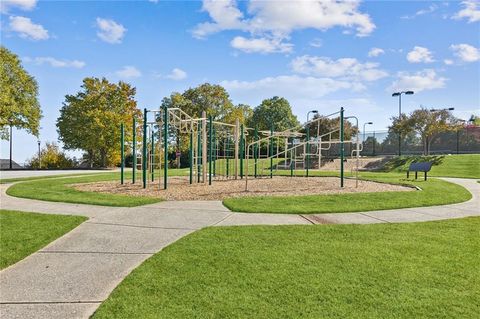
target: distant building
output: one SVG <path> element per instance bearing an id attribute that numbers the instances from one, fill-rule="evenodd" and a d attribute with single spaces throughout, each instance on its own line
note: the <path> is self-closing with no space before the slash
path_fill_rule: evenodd
<path id="1" fill-rule="evenodd" d="M 8 159 L 0 159 L 0 169 L 4 170 L 5 169 L 9 169 L 10 167 L 10 160 Z M 19 164 L 14 161 L 12 161 L 12 169 L 22 169 L 23 167 L 19 165 Z"/>

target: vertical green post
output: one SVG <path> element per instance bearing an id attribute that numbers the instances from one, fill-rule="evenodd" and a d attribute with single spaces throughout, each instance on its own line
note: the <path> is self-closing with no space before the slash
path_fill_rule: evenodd
<path id="1" fill-rule="evenodd" d="M 199 120 L 197 134 L 197 183 L 200 183 L 200 178 L 201 174 L 200 171 L 202 162 L 201 156 L 198 155 L 202 153 L 202 149 L 201 130 L 202 124 Z"/>
<path id="2" fill-rule="evenodd" d="M 194 156 L 193 147 L 193 129 L 190 133 L 190 147 L 189 151 L 190 165 L 190 177 L 189 181 L 191 185 L 193 181 L 193 169 L 194 161 L 193 154 Z"/>
<path id="3" fill-rule="evenodd" d="M 132 152 L 133 156 L 132 169 L 132 184 L 134 184 L 136 180 L 136 168 L 137 164 L 136 147 L 136 121 L 135 117 L 133 117 L 132 134 Z"/>
<path id="4" fill-rule="evenodd" d="M 214 127 L 213 129 L 213 136 L 214 144 L 212 144 L 216 147 L 214 148 L 213 161 L 213 176 L 216 176 L 216 162 L 217 158 L 216 155 L 218 145 L 217 147 L 216 135 L 216 131 Z"/>
<path id="5" fill-rule="evenodd" d="M 154 128 L 152 124 L 151 133 L 151 155 L 150 153 L 151 161 L 151 181 L 154 182 L 154 174 L 155 166 L 154 157 L 154 142 L 155 144 L 154 135 Z"/>
<path id="6" fill-rule="evenodd" d="M 121 123 L 121 183 L 123 186 L 124 182 L 124 172 L 125 163 L 124 144 L 124 125 L 125 124 Z"/>
<path id="7" fill-rule="evenodd" d="M 309 177 L 309 162 L 310 144 L 310 139 L 309 128 L 307 125 L 306 130 L 306 141 L 307 139 L 306 148 L 306 159 L 305 157 L 306 164 L 305 162 L 306 170 L 306 177 Z"/>
<path id="8" fill-rule="evenodd" d="M 143 130 L 142 151 L 142 176 L 143 188 L 146 188 L 147 184 L 147 173 L 146 169 L 147 163 L 147 112 L 148 112 L 146 108 L 144 109 L 143 124 Z"/>
<path id="9" fill-rule="evenodd" d="M 341 186 L 343 189 L 344 185 L 344 109 L 345 108 L 341 107 L 340 114 L 340 161 L 341 159 L 340 168 L 340 172 Z"/>
<path id="10" fill-rule="evenodd" d="M 254 145 L 253 153 L 254 151 L 254 177 L 257 178 L 257 171 L 258 149 L 258 144 L 256 143 Z M 258 140 L 258 131 L 257 127 L 255 127 L 254 136 L 254 142 L 256 142 Z"/>
<path id="11" fill-rule="evenodd" d="M 271 127 L 270 134 L 271 132 L 270 147 L 270 178 L 273 178 L 273 147 L 274 139 L 273 135 L 274 129 L 273 122 L 271 123 Z"/>
<path id="12" fill-rule="evenodd" d="M 164 142 L 163 140 L 164 146 L 164 189 L 167 189 L 168 166 L 168 110 L 166 105 L 164 108 L 164 112 L 163 116 L 164 116 L 163 120 L 164 124 L 164 129 L 163 136 Z"/>
<path id="13" fill-rule="evenodd" d="M 244 126 L 242 123 L 241 127 L 240 142 L 240 176 L 242 180 L 243 178 L 243 168 L 244 150 L 245 146 L 244 145 L 245 141 L 244 140 Z"/>
<path id="14" fill-rule="evenodd" d="M 209 136 L 208 151 L 209 157 L 208 155 L 209 161 L 209 171 L 208 169 L 209 175 L 209 185 L 213 184 L 212 183 L 212 170 L 213 150 L 213 132 L 212 128 L 213 124 L 212 121 L 212 117 L 210 114 L 209 119 Z"/>
<path id="15" fill-rule="evenodd" d="M 293 177 L 294 167 L 293 152 L 293 150 L 291 150 L 290 153 L 290 176 Z"/>

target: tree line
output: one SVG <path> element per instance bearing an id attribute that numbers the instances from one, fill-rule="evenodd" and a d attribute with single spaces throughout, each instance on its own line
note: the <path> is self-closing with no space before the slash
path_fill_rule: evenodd
<path id="1" fill-rule="evenodd" d="M 120 164 L 120 123 L 125 123 L 126 140 L 130 141 L 133 134 L 140 134 L 133 131 L 130 124 L 134 118 L 141 122 L 142 115 L 135 99 L 136 88 L 125 82 L 112 83 L 105 78 L 86 77 L 83 81 L 79 91 L 65 96 L 56 125 L 59 138 L 64 150 L 82 150 L 83 156 L 80 160 L 68 158 L 62 150 L 54 143 L 47 143 L 40 152 L 41 161 L 35 156 L 30 161 L 31 167 L 64 168 L 82 164 L 91 167 L 111 167 Z M 183 92 L 174 92 L 162 100 L 161 107 L 177 107 L 193 117 L 199 117 L 203 110 L 216 121 L 233 124 L 237 120 L 248 127 L 255 127 L 259 130 L 269 130 L 272 126 L 278 132 L 294 127 L 300 127 L 300 123 L 292 111 L 291 105 L 285 98 L 277 96 L 263 100 L 256 108 L 245 104 L 234 104 L 224 87 L 214 84 L 205 83 L 193 88 L 189 88 Z M 38 99 L 38 85 L 34 78 L 25 71 L 18 56 L 1 45 L 0 53 L 0 138 L 9 139 L 8 128 L 13 127 L 25 130 L 38 138 L 42 113 Z M 429 147 L 439 132 L 458 129 L 459 125 L 458 119 L 454 118 L 448 110 L 434 112 L 421 108 L 408 115 L 404 114 L 399 118 L 393 117 L 389 131 L 407 137 L 417 133 L 421 136 L 424 146 L 424 153 L 429 154 Z M 311 137 L 334 130 L 338 125 L 338 118 L 319 118 L 318 114 L 314 116 L 316 122 L 300 130 L 305 133 L 308 129 Z M 358 133 L 358 129 L 346 120 L 345 125 L 346 140 Z M 178 135 L 176 145 L 188 145 L 179 140 L 183 137 Z"/>

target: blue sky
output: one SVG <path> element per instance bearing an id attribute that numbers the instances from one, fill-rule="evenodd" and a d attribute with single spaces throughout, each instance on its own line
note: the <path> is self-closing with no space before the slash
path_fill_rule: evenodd
<path id="1" fill-rule="evenodd" d="M 403 99 L 403 111 L 408 112 L 422 105 L 429 107 L 455 107 L 454 115 L 466 119 L 473 113 L 478 114 L 480 102 L 480 1 L 453 2 L 401 1 L 330 2 L 324 1 L 250 1 L 246 2 L 224 1 L 57 1 L 9 0 L 1 4 L 1 43 L 20 57 L 26 70 L 38 80 L 43 116 L 40 138 L 41 142 L 57 140 L 55 123 L 65 95 L 77 92 L 85 76 L 105 77 L 112 81 L 126 81 L 137 87 L 138 107 L 156 108 L 164 96 L 206 82 L 224 85 L 235 103 L 246 103 L 254 107 L 263 99 L 277 95 L 286 97 L 300 120 L 305 120 L 307 110 L 317 109 L 324 114 L 331 113 L 344 106 L 348 115 L 358 115 L 360 122 L 373 121 L 375 130 L 387 129 L 390 117 L 398 113 L 398 100 L 391 97 L 392 91 L 413 89 L 416 93 Z M 36 138 L 25 133 L 14 131 L 14 159 L 22 163 L 36 151 Z M 8 158 L 8 143 L 2 140 L 0 157 Z"/>

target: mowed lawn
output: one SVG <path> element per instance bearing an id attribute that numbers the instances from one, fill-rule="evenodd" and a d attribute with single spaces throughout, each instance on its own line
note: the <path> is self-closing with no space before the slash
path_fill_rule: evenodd
<path id="1" fill-rule="evenodd" d="M 264 196 L 229 198 L 223 201 L 224 205 L 233 211 L 240 212 L 263 213 L 297 213 L 301 214 L 324 213 L 335 213 L 364 211 L 440 205 L 462 202 L 471 199 L 471 194 L 466 189 L 458 185 L 430 177 L 427 181 L 410 179 L 406 179 L 402 173 L 375 173 L 361 172 L 359 176 L 363 179 L 394 184 L 401 184 L 420 187 L 421 190 L 393 192 L 353 193 L 322 195 L 290 196 Z"/>
<path id="2" fill-rule="evenodd" d="M 480 312 L 480 249 L 480 217 L 453 220 L 405 224 L 290 226 L 259 226 L 208 228 L 187 236 L 153 256 L 132 272 L 100 307 L 93 318 L 333 318 L 476 318 Z"/>
<path id="3" fill-rule="evenodd" d="M 56 215 L 38 214 L 7 210 L 0 210 L 0 270 L 19 261 L 34 252 L 44 247 L 49 243 L 73 229 L 88 218 L 80 216 Z"/>
<path id="4" fill-rule="evenodd" d="M 454 177 L 473 178 L 480 178 L 480 154 L 462 154 L 460 155 L 452 155 L 443 157 L 441 164 L 433 166 L 430 175 L 433 176 Z"/>

